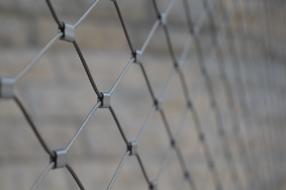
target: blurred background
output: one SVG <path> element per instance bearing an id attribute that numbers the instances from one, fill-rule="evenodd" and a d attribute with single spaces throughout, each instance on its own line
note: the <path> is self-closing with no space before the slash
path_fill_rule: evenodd
<path id="1" fill-rule="evenodd" d="M 286 150 L 285 146 L 286 76 L 285 52 L 286 40 L 285 14 L 286 2 L 281 0 L 211 0 L 207 2 L 211 16 L 208 13 L 201 0 L 188 0 L 197 38 L 201 44 L 203 57 L 217 104 L 222 116 L 223 128 L 228 139 L 227 146 L 233 158 L 231 165 L 238 173 L 238 182 L 234 182 L 224 154 L 223 140 L 217 131 L 216 120 L 205 81 L 205 76 L 201 73 L 196 46 L 193 40 L 186 61 L 182 66 L 191 98 L 198 113 L 203 132 L 225 190 L 239 189 L 252 190 L 286 190 Z M 64 147 L 72 137 L 91 108 L 98 101 L 74 48 L 69 42 L 57 40 L 45 54 L 16 84 L 15 88 L 43 137 L 52 150 Z M 44 0 L 0 0 L 0 76 L 15 76 L 26 66 L 59 30 Z M 76 38 L 97 85 L 100 91 L 108 91 L 112 86 L 130 58 L 130 51 L 112 1 L 101 0 L 76 30 Z M 29 190 L 39 175 L 49 162 L 49 158 L 43 150 L 19 108 L 13 100 L 0 99 L 0 190 Z M 76 140 L 68 154 L 68 160 L 82 182 L 86 189 L 105 189 L 126 149 L 126 147 L 108 109 L 99 109 Z M 164 93 L 164 102 L 162 106 L 166 113 L 171 129 L 175 133 L 180 125 L 184 126 L 177 135 L 177 144 L 181 149 L 186 165 L 197 188 L 207 190 L 215 188 L 211 172 L 207 167 L 204 148 L 199 140 L 192 115 L 186 111 L 186 104 L 179 77 L 174 75 Z M 138 64 L 132 64 L 116 90 L 112 98 L 112 105 L 125 132 L 128 139 L 133 139 L 143 125 L 153 103 Z M 169 140 L 159 114 L 155 113 L 138 142 L 138 150 L 150 178 L 154 179 L 169 149 Z M 156 96 L 160 96 L 173 67 L 163 30 L 160 26 L 152 38 L 140 60 L 144 65 Z M 141 49 L 157 17 L 151 0 L 117 0 L 135 49 Z M 185 17 L 183 0 L 176 0 L 167 19 L 171 39 L 176 57 L 180 56 L 188 39 L 193 39 L 190 35 Z M 148 189 L 135 157 L 130 157 L 123 166 L 114 184 L 112 189 Z M 159 189 L 191 189 L 187 182 L 182 180 L 182 172 L 175 151 L 171 151 L 168 161 L 157 183 Z M 73 24 L 81 17 L 92 4 L 94 0 L 52 0 L 54 7 L 61 21 Z M 65 169 L 56 169 L 49 172 L 37 189 L 50 190 L 79 189 L 73 179 Z M 234 102 L 233 107 L 229 105 L 229 94 L 225 93 L 225 80 L 222 76 L 220 64 L 223 64 Z M 164 12 L 172 0 L 157 0 L 159 11 Z M 238 118 L 239 129 L 232 123 L 232 113 Z M 213 46 L 214 38 L 218 47 Z M 182 116 L 186 116 L 183 123 Z"/>

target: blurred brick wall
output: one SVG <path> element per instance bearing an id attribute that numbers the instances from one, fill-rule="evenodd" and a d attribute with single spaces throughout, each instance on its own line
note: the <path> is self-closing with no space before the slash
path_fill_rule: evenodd
<path id="1" fill-rule="evenodd" d="M 258 180 L 260 184 L 247 184 L 248 189 L 285 189 L 285 168 L 279 165 L 284 162 L 285 151 L 282 146 L 285 132 L 283 128 L 285 121 L 284 91 L 285 87 L 285 66 L 278 63 L 283 60 L 284 42 L 283 12 L 284 1 L 275 1 L 269 8 L 272 16 L 266 16 L 273 24 L 272 31 L 273 35 L 267 46 L 274 53 L 277 63 L 270 66 L 264 59 L 266 32 L 260 29 L 261 23 L 265 21 L 261 15 L 263 10 L 258 1 L 244 1 L 247 7 L 234 9 L 232 4 L 225 0 L 225 4 L 232 15 L 232 20 L 238 33 L 241 25 L 240 14 L 245 13 L 249 31 L 238 40 L 242 45 L 247 40 L 249 47 L 240 52 L 246 67 L 245 81 L 248 85 L 249 103 L 252 108 L 251 117 L 257 120 L 254 128 L 248 130 L 247 140 L 251 150 L 252 162 L 247 164 L 258 171 L 245 175 L 241 166 L 244 161 L 236 151 L 237 149 L 235 142 L 231 145 L 244 182 Z M 54 148 L 58 148 L 67 142 L 89 109 L 96 100 L 74 50 L 66 42 L 58 42 L 51 49 L 18 85 L 17 88 L 48 142 Z M 0 75 L 14 75 L 21 70 L 57 31 L 57 29 L 44 1 L 24 0 L 0 0 Z M 30 185 L 48 160 L 14 103 L 0 100 L 0 190 L 29 189 Z M 99 5 L 77 30 L 77 38 L 101 90 L 108 90 L 130 56 L 126 41 L 111 2 L 107 0 Z M 71 152 L 71 160 L 87 188 L 104 188 L 114 169 L 122 152 L 125 148 L 111 119 L 105 112 L 101 112 L 89 125 L 79 139 Z M 135 65 L 127 77 L 123 82 L 114 101 L 115 107 L 130 137 L 134 136 L 148 109 L 152 104 L 144 82 Z M 188 84 L 199 112 L 226 188 L 233 189 L 222 153 L 218 137 L 215 135 L 213 115 L 210 111 L 209 102 L 193 51 L 190 58 L 191 67 L 186 66 L 185 71 L 189 73 Z M 141 46 L 155 19 L 151 3 L 145 0 L 120 0 L 119 2 L 136 48 Z M 206 169 L 201 147 L 198 143 L 191 118 L 187 130 L 182 135 L 180 144 L 185 152 L 188 164 L 200 189 L 212 189 L 211 179 Z M 214 57 L 209 45 L 208 35 L 208 22 L 204 19 L 204 12 L 200 1 L 191 1 L 192 14 L 196 24 L 203 23 L 204 47 L 206 59 L 216 90 L 216 94 L 222 108 L 228 134 L 233 137 L 227 108 Z M 157 33 L 148 48 L 144 60 L 149 66 L 152 79 L 156 89 L 160 89 L 169 70 L 171 61 L 168 55 L 164 36 Z M 166 140 L 157 118 L 154 122 L 150 131 L 146 132 L 140 151 L 145 153 L 144 161 L 152 174 L 163 156 Z M 62 20 L 73 23 L 82 15 L 92 2 L 91 0 L 55 0 L 54 4 Z M 181 50 L 188 34 L 184 20 L 181 4 L 173 8 L 169 22 L 172 27 L 171 34 L 178 55 Z M 117 189 L 146 189 L 137 165 L 132 162 L 127 165 L 119 180 Z M 176 126 L 183 103 L 182 95 L 176 79 L 165 104 L 173 127 Z M 41 189 L 76 189 L 68 175 L 62 171 L 56 171 L 47 178 Z M 161 185 L 165 189 L 176 189 L 179 172 L 176 162 L 171 162 L 171 169 L 167 173 Z M 234 73 L 228 70 L 235 91 L 237 91 Z M 166 8 L 168 0 L 159 0 L 162 11 Z M 231 57 L 226 54 L 227 65 L 230 67 Z M 252 57 L 245 57 L 250 48 Z M 269 129 L 270 124 L 276 126 L 275 130 Z M 269 144 L 263 144 L 267 138 Z M 218 13 L 217 22 L 221 21 Z M 269 95 L 273 98 L 268 101 Z M 228 49 L 223 46 L 226 53 Z M 107 139 L 112 138 L 112 143 Z"/>

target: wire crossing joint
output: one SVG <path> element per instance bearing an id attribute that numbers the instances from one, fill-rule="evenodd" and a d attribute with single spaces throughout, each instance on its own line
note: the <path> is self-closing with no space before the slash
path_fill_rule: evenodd
<path id="1" fill-rule="evenodd" d="M 184 174 L 184 178 L 188 180 L 190 179 L 190 173 L 187 171 L 185 171 Z"/>
<path id="2" fill-rule="evenodd" d="M 128 151 L 130 156 L 136 155 L 138 151 L 138 145 L 136 141 L 130 141 L 127 146 L 127 151 Z"/>
<path id="3" fill-rule="evenodd" d="M 135 51 L 137 63 L 141 63 L 142 62 L 138 62 L 138 57 L 141 57 L 143 54 L 142 50 L 137 50 Z M 135 63 L 136 63 L 136 62 L 135 61 Z"/>
<path id="4" fill-rule="evenodd" d="M 149 182 L 149 190 L 157 190 L 158 189 L 156 184 L 153 182 Z"/>
<path id="5" fill-rule="evenodd" d="M 172 64 L 174 65 L 174 69 L 178 72 L 180 71 L 180 62 L 177 61 L 177 60 Z"/>
<path id="6" fill-rule="evenodd" d="M 213 170 L 215 166 L 214 167 L 214 162 L 212 160 L 208 160 L 207 162 L 208 164 L 208 168 L 211 170 Z"/>
<path id="7" fill-rule="evenodd" d="M 67 151 L 64 149 L 58 149 L 54 151 L 55 153 L 55 158 L 54 160 L 55 164 L 54 168 L 56 169 L 58 168 L 62 168 L 66 166 L 67 162 Z"/>
<path id="8" fill-rule="evenodd" d="M 193 103 L 191 101 L 187 101 L 187 108 L 191 110 L 193 110 L 194 106 L 193 108 Z"/>
<path id="9" fill-rule="evenodd" d="M 68 42 L 74 42 L 75 40 L 75 27 L 74 29 L 73 25 L 67 24 L 65 23 L 64 22 L 62 31 L 62 35 L 61 39 Z"/>
<path id="10" fill-rule="evenodd" d="M 140 56 L 140 52 L 141 54 L 140 50 L 134 50 L 136 51 L 132 52 L 133 63 L 137 63 L 138 61 L 138 56 Z"/>
<path id="11" fill-rule="evenodd" d="M 166 25 L 167 23 L 167 17 L 166 13 L 161 13 L 159 16 L 160 24 L 162 25 Z"/>
<path id="12" fill-rule="evenodd" d="M 161 109 L 161 102 L 157 99 L 155 98 L 153 101 L 154 106 L 157 111 L 160 111 Z"/>
<path id="13" fill-rule="evenodd" d="M 15 78 L 9 77 L 0 77 L 0 98 L 6 99 L 10 99 L 14 97 L 14 88 L 16 80 Z"/>
<path id="14" fill-rule="evenodd" d="M 176 142 L 174 138 L 173 137 L 170 141 L 170 144 L 172 148 L 175 148 L 176 146 Z"/>
<path id="15" fill-rule="evenodd" d="M 205 140 L 205 135 L 202 133 L 200 133 L 199 136 L 199 140 L 202 142 L 206 141 Z"/>
<path id="16" fill-rule="evenodd" d="M 108 92 L 103 92 L 102 91 L 101 96 L 99 99 L 100 103 L 101 101 L 100 108 L 109 108 L 111 105 L 111 98 L 112 94 Z"/>

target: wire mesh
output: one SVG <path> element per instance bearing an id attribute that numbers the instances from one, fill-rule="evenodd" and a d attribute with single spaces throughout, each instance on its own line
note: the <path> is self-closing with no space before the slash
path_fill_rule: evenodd
<path id="1" fill-rule="evenodd" d="M 254 166 L 249 166 L 251 162 L 251 153 L 247 144 L 247 135 L 244 127 L 253 125 L 250 115 L 250 109 L 247 105 L 247 94 L 245 85 L 243 81 L 243 67 L 238 52 L 240 47 L 236 43 L 236 29 L 231 20 L 230 10 L 222 0 L 218 0 L 215 4 L 207 0 L 203 0 L 203 19 L 208 21 L 210 29 L 210 51 L 214 51 L 216 61 L 223 92 L 226 96 L 227 106 L 230 114 L 231 128 L 235 143 L 240 148 L 237 154 L 230 144 L 232 140 L 225 124 L 221 106 L 215 94 L 214 85 L 206 61 L 206 53 L 203 47 L 202 34 L 203 24 L 199 21 L 193 19 L 189 0 L 170 0 L 164 12 L 159 9 L 157 0 L 149 0 L 156 15 L 156 18 L 141 47 L 136 49 L 130 36 L 126 22 L 120 7 L 120 1 L 111 0 L 114 6 L 112 11 L 116 12 L 118 18 L 130 51 L 130 58 L 117 77 L 109 91 L 101 91 L 90 69 L 87 61 L 76 38 L 76 31 L 91 12 L 103 1 L 95 0 L 75 23 L 68 23 L 60 18 L 51 0 L 45 0 L 46 4 L 54 21 L 58 27 L 58 31 L 27 65 L 14 77 L 2 77 L 0 83 L 0 96 L 4 99 L 12 99 L 22 113 L 38 141 L 50 160 L 31 186 L 32 190 L 39 189 L 48 174 L 58 169 L 67 171 L 72 177 L 79 189 L 85 190 L 85 185 L 73 168 L 67 161 L 67 155 L 75 142 L 99 109 L 105 109 L 110 113 L 125 145 L 126 149 L 121 158 L 105 189 L 112 189 L 124 166 L 128 161 L 129 157 L 135 157 L 147 187 L 151 190 L 160 188 L 158 184 L 160 177 L 166 168 L 170 152 L 174 151 L 182 173 L 181 178 L 194 190 L 198 189 L 196 182 L 192 175 L 192 171 L 188 167 L 183 154 L 184 150 L 178 145 L 177 140 L 178 133 L 185 125 L 185 121 L 188 114 L 192 117 L 197 136 L 202 146 L 208 172 L 212 176 L 213 188 L 217 190 L 225 189 L 223 177 L 219 171 L 211 146 L 204 131 L 197 108 L 191 95 L 183 66 L 187 64 L 193 45 L 197 57 L 200 74 L 204 81 L 204 85 L 210 104 L 211 111 L 215 118 L 214 127 L 216 131 L 230 177 L 233 189 L 248 189 L 247 184 L 256 182 L 248 182 L 244 175 L 255 172 Z M 38 62 L 54 43 L 59 40 L 66 41 L 71 44 L 80 60 L 83 68 L 93 90 L 97 97 L 97 101 L 92 107 L 66 145 L 56 150 L 51 149 L 44 139 L 33 119 L 33 115 L 26 108 L 25 103 L 17 93 L 17 82 L 23 78 Z M 129 139 L 123 126 L 112 104 L 111 100 L 120 83 L 127 74 L 130 68 L 135 63 L 139 68 L 153 103 L 152 107 L 134 139 Z M 165 154 L 155 178 L 151 178 L 146 168 L 141 155 L 138 150 L 138 142 L 144 132 L 150 125 L 150 121 L 156 113 L 159 114 L 164 130 L 169 140 L 169 148 Z M 145 64 L 142 59 L 148 46 L 160 28 L 165 39 L 169 55 L 172 61 L 172 68 L 158 96 L 154 91 L 154 87 L 146 70 Z M 181 91 L 184 96 L 185 106 L 179 124 L 175 132 L 171 128 L 170 122 L 163 105 L 170 82 L 174 74 L 179 78 Z M 169 15 L 175 4 L 180 1 L 183 5 L 184 21 L 187 25 L 188 37 L 179 56 L 175 53 L 173 41 L 170 31 L 170 26 L 168 21 Z M 238 92 L 234 91 L 231 80 L 228 75 L 226 63 L 225 52 L 221 47 L 224 39 L 231 55 L 232 71 L 236 75 L 235 83 L 238 87 Z M 242 31 L 246 33 L 248 28 L 243 13 L 239 16 Z M 237 10 L 243 6 L 243 0 L 228 2 L 233 9 Z M 238 95 L 238 101 L 242 111 L 238 110 L 236 106 L 236 92 Z M 237 163 L 243 163 L 243 174 L 240 167 Z M 222 23 L 216 18 L 221 16 Z M 265 28 L 269 32 L 269 28 Z"/>

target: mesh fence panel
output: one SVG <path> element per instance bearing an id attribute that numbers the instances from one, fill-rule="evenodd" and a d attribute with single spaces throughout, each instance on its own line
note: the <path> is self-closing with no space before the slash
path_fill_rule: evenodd
<path id="1" fill-rule="evenodd" d="M 76 37 L 76 32 L 91 12 L 98 7 L 103 0 L 95 0 L 76 22 L 69 23 L 59 17 L 56 8 L 51 0 L 46 0 L 45 2 L 52 18 L 58 27 L 58 31 L 21 71 L 16 76 L 8 77 L 1 77 L 0 84 L 0 99 L 10 99 L 14 101 L 26 120 L 35 136 L 49 159 L 47 165 L 31 186 L 32 190 L 41 189 L 41 186 L 47 175 L 57 170 L 66 170 L 72 177 L 79 189 L 85 190 L 85 185 L 80 177 L 68 161 L 67 157 L 73 145 L 88 125 L 88 123 L 100 109 L 106 110 L 113 120 L 126 148 L 118 164 L 106 185 L 106 189 L 112 189 L 116 185 L 116 181 L 120 175 L 123 167 L 129 162 L 129 157 L 134 157 L 148 189 L 160 189 L 159 183 L 161 175 L 168 167 L 168 160 L 172 151 L 176 154 L 176 162 L 180 165 L 181 177 L 180 188 L 184 189 L 186 184 L 192 190 L 199 189 L 190 169 L 184 157 L 184 151 L 177 142 L 179 133 L 186 125 L 186 118 L 191 117 L 198 140 L 202 147 L 202 151 L 206 162 L 207 170 L 212 179 L 212 187 L 217 190 L 226 189 L 224 178 L 218 168 L 215 155 L 213 154 L 212 147 L 204 131 L 202 122 L 190 91 L 186 75 L 188 75 L 184 68 L 190 61 L 189 57 L 191 53 L 195 54 L 198 63 L 199 73 L 203 80 L 203 85 L 206 89 L 206 93 L 210 103 L 210 110 L 214 115 L 214 122 L 212 126 L 218 136 L 219 144 L 223 151 L 223 156 L 233 189 L 248 189 L 250 183 L 259 183 L 248 181 L 245 176 L 255 174 L 255 166 L 250 166 L 251 153 L 247 143 L 247 132 L 243 126 L 251 126 L 253 121 L 250 117 L 251 111 L 247 104 L 248 95 L 243 78 L 243 64 L 238 55 L 239 46 L 235 42 L 241 35 L 237 35 L 238 29 L 233 22 L 231 11 L 243 9 L 243 1 L 230 1 L 226 3 L 222 0 L 212 1 L 202 0 L 203 13 L 199 19 L 192 19 L 190 0 L 170 0 L 164 11 L 159 8 L 157 0 L 150 0 L 152 10 L 155 12 L 155 20 L 142 45 L 139 49 L 135 48 L 126 23 L 126 19 L 121 12 L 120 1 L 110 0 L 114 7 L 111 11 L 116 13 L 130 51 L 130 58 L 117 77 L 109 91 L 102 91 L 93 76 L 86 58 L 82 52 L 81 47 Z M 80 61 L 97 100 L 87 114 L 67 144 L 59 149 L 51 149 L 40 131 L 32 113 L 30 113 L 17 91 L 17 84 L 41 59 L 54 44 L 60 40 L 66 41 L 73 48 Z M 129 139 L 126 131 L 111 101 L 115 92 L 128 73 L 133 64 L 139 67 L 138 71 L 143 77 L 148 92 L 152 101 L 152 106 L 134 138 Z M 142 158 L 142 153 L 138 151 L 139 141 L 157 113 L 163 126 L 161 133 L 165 133 L 168 138 L 168 149 L 165 153 L 155 177 L 151 177 Z M 148 72 L 144 60 L 146 50 L 154 38 L 156 33 L 163 35 L 172 64 L 172 68 L 160 90 L 156 93 Z M 210 42 L 207 48 L 213 51 L 219 78 L 229 112 L 230 127 L 225 126 L 224 117 L 220 103 L 215 94 L 215 90 L 206 59 L 206 48 L 203 47 L 205 38 L 203 34 L 205 20 L 208 24 Z M 170 84 L 174 77 L 177 77 L 180 85 L 179 89 L 184 98 L 184 109 L 177 114 L 181 118 L 174 131 L 164 106 Z M 174 47 L 174 39 L 170 33 L 169 15 L 173 8 L 178 2 L 183 4 L 182 12 L 185 18 L 182 22 L 186 23 L 188 36 L 185 40 L 181 52 L 177 53 Z M 228 67 L 226 62 L 232 62 L 231 69 L 235 76 L 235 81 L 238 91 L 234 91 L 231 80 L 228 75 Z M 243 12 L 238 17 L 242 31 L 247 33 L 246 19 Z M 224 42 L 231 56 L 231 61 L 225 58 Z M 226 129 L 231 130 L 234 135 L 230 137 Z M 238 147 L 237 152 L 233 149 L 232 142 Z M 240 113 L 236 106 L 237 101 L 240 106 Z"/>

